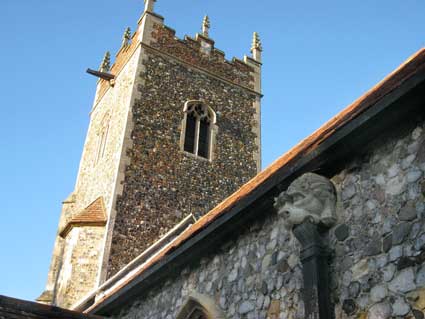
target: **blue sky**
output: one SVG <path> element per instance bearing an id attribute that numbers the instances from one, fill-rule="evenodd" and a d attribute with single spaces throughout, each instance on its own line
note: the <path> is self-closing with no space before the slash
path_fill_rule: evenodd
<path id="1" fill-rule="evenodd" d="M 0 59 L 2 63 L 2 75 L 0 79 L 0 92 L 2 100 L 0 134 L 0 163 L 2 167 L 0 241 L 0 293 L 24 299 L 34 299 L 42 292 L 46 279 L 62 202 L 73 189 L 88 122 L 88 115 L 94 96 L 96 79 L 84 73 L 87 67 L 97 68 L 106 50 L 114 52 L 119 48 L 123 31 L 128 25 L 134 29 L 143 7 L 143 0 L 78 0 L 68 1 L 46 0 L 41 1 L 1 0 L 0 5 Z M 216 42 L 216 46 L 226 52 L 227 58 L 248 55 L 253 31 L 258 31 L 262 39 L 264 50 L 262 121 L 263 167 L 269 164 L 370 88 L 425 44 L 425 2 L 421 0 L 328 1 L 240 0 L 158 0 L 155 11 L 165 17 L 165 23 L 175 29 L 179 37 L 199 31 L 203 15 L 209 14 L 212 26 L 210 35 Z"/>

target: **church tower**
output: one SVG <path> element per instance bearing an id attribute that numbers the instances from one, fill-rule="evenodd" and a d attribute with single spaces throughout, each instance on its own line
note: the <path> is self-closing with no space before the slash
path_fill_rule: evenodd
<path id="1" fill-rule="evenodd" d="M 259 172 L 261 166 L 260 151 L 261 48 L 259 37 L 255 32 L 251 50 L 252 56 L 228 61 L 210 36 L 210 22 L 208 17 L 204 18 L 201 31 L 194 37 L 176 38 L 174 30 L 164 24 L 164 18 L 154 12 L 155 0 L 145 0 L 145 8 L 134 33 L 125 30 L 121 46 L 111 66 L 111 54 L 106 53 L 99 70 L 89 72 L 99 77 L 93 106 L 90 115 L 90 122 L 74 190 L 64 202 L 46 288 L 38 300 L 45 303 L 71 308 L 135 258 L 182 220 L 191 214 L 197 218 L 206 213 Z"/>

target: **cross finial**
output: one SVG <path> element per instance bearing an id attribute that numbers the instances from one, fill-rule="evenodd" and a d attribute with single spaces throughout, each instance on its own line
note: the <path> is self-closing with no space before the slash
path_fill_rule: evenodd
<path id="1" fill-rule="evenodd" d="M 202 33 L 205 37 L 209 37 L 210 21 L 208 15 L 206 15 L 203 20 L 202 29 Z"/>
<path id="2" fill-rule="evenodd" d="M 131 39 L 131 30 L 129 26 L 124 32 L 123 36 L 122 43 L 121 47 L 125 47 L 128 46 Z"/>
<path id="3" fill-rule="evenodd" d="M 155 4 L 156 0 L 144 0 L 145 4 L 145 12 L 153 12 L 154 10 L 154 2 Z"/>
<path id="4" fill-rule="evenodd" d="M 110 52 L 108 51 L 106 52 L 101 64 L 100 69 L 101 72 L 109 72 L 111 67 L 110 64 Z"/>
<path id="5" fill-rule="evenodd" d="M 255 49 L 256 50 L 262 51 L 263 50 L 260 38 L 258 33 L 256 32 L 254 32 L 253 35 L 253 40 L 251 50 L 252 53 Z"/>

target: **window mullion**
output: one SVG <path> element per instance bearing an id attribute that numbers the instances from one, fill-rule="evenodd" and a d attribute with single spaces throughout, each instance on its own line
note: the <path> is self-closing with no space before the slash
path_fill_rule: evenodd
<path id="1" fill-rule="evenodd" d="M 211 159 L 212 151 L 212 146 L 213 142 L 212 137 L 212 131 L 213 127 L 211 123 L 208 124 L 207 143 L 208 143 L 207 148 L 207 159 Z"/>
<path id="2" fill-rule="evenodd" d="M 198 155 L 199 144 L 199 140 L 200 122 L 200 118 L 198 117 L 196 117 L 195 133 L 194 142 L 194 154 L 197 155 Z"/>

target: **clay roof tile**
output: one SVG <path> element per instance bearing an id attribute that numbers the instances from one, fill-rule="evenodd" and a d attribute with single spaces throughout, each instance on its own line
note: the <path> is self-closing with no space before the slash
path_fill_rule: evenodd
<path id="1" fill-rule="evenodd" d="M 100 197 L 79 213 L 74 216 L 63 228 L 60 232 L 60 236 L 64 238 L 70 231 L 73 227 L 90 226 L 102 226 L 106 225 L 107 220 L 105 207 L 103 197 Z"/>

